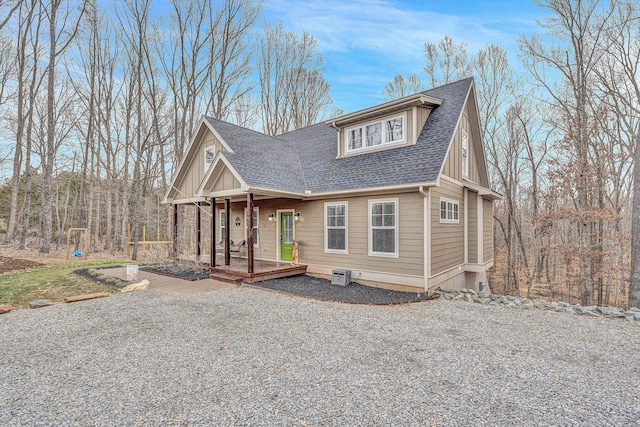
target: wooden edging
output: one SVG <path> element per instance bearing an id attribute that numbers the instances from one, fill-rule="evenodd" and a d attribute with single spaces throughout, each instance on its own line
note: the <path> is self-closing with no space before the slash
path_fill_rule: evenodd
<path id="1" fill-rule="evenodd" d="M 81 301 L 92 299 L 106 297 L 108 297 L 112 294 L 105 292 L 100 292 L 102 293 L 97 293 L 87 294 L 70 297 L 65 298 L 64 301 L 67 303 Z"/>
<path id="2" fill-rule="evenodd" d="M 400 305 L 423 302 L 438 299 L 438 296 L 432 296 L 422 299 L 418 299 L 405 301 L 389 302 L 362 302 L 352 301 L 336 300 L 328 298 L 317 297 L 306 295 L 302 295 L 294 293 L 273 289 L 242 282 L 237 285 L 239 286 L 262 290 L 284 295 L 292 296 L 326 302 L 332 302 L 355 305 L 387 306 L 392 305 Z"/>

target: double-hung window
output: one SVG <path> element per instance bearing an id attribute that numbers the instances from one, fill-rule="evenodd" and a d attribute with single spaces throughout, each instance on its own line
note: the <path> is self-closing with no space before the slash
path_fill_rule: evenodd
<path id="1" fill-rule="evenodd" d="M 338 253 L 348 253 L 347 217 L 347 213 L 348 207 L 347 202 L 338 202 L 336 203 L 325 203 L 325 252 Z"/>
<path id="2" fill-rule="evenodd" d="M 259 208 L 253 208 L 253 239 L 254 247 L 259 247 Z M 247 210 L 245 207 L 244 211 L 245 217 L 245 224 L 244 231 L 245 241 L 248 238 L 247 233 L 247 228 L 246 226 L 248 221 Z"/>
<path id="3" fill-rule="evenodd" d="M 451 199 L 440 198 L 440 223 L 459 223 L 459 202 Z"/>
<path id="4" fill-rule="evenodd" d="M 398 199 L 391 199 L 389 200 L 369 200 L 369 255 L 374 256 L 379 256 L 398 257 Z"/>
<path id="5" fill-rule="evenodd" d="M 405 115 L 400 116 L 373 122 L 358 127 L 347 129 L 347 152 L 350 152 L 392 143 L 399 143 L 405 140 Z"/>

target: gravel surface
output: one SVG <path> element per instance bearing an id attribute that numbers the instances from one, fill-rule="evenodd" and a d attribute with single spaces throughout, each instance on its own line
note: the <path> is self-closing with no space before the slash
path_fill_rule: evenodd
<path id="1" fill-rule="evenodd" d="M 640 424 L 640 329 L 639 324 L 532 310 L 528 311 L 442 300 L 413 304 L 385 306 L 351 305 L 298 298 L 242 287 L 189 295 L 169 295 L 154 291 L 116 294 L 111 297 L 32 310 L 22 309 L 0 316 L 0 426 L 58 425 L 321 425 L 488 425 L 591 425 L 624 426 Z"/>
<path id="2" fill-rule="evenodd" d="M 316 278 L 306 275 L 295 276 L 257 282 L 250 285 L 252 286 L 266 288 L 296 295 L 328 300 L 345 302 L 371 304 L 400 303 L 430 299 L 426 293 L 419 293 L 392 291 L 384 289 L 364 286 L 354 282 L 345 287 L 332 285 L 330 280 Z"/>

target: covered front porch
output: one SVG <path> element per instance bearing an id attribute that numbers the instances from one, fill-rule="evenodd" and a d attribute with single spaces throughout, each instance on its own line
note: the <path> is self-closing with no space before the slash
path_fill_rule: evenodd
<path id="1" fill-rule="evenodd" d="M 253 193 L 237 192 L 241 194 L 228 194 L 221 198 L 207 197 L 196 203 L 195 237 L 197 252 L 193 254 L 182 254 L 179 259 L 189 259 L 209 266 L 211 278 L 218 280 L 236 283 L 242 281 L 251 283 L 264 280 L 302 274 L 307 271 L 307 266 L 298 264 L 298 242 L 295 238 L 295 225 L 300 221 L 299 200 L 275 197 L 267 194 L 258 194 L 255 202 Z M 178 216 L 174 214 L 174 241 L 178 241 Z M 201 247 L 207 248 L 207 251 L 199 251 Z"/>

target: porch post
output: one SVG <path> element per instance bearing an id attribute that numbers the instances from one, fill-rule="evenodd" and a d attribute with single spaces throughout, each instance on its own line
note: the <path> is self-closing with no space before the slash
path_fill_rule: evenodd
<path id="1" fill-rule="evenodd" d="M 199 261 L 201 253 L 201 202 L 196 202 L 196 240 L 197 244 L 196 251 L 196 261 Z"/>
<path id="2" fill-rule="evenodd" d="M 231 212 L 230 199 L 226 198 L 225 201 L 225 237 L 224 241 L 225 259 L 225 265 L 230 265 L 230 239 L 231 223 L 230 225 L 231 219 Z"/>
<path id="3" fill-rule="evenodd" d="M 253 222 L 253 193 L 248 193 L 247 196 L 247 243 L 248 273 L 250 274 L 254 272 L 254 255 Z"/>
<path id="4" fill-rule="evenodd" d="M 178 259 L 178 206 L 177 204 L 173 204 L 173 255 L 176 260 Z"/>
<path id="5" fill-rule="evenodd" d="M 216 265 L 216 222 L 215 207 L 216 201 L 215 197 L 211 197 L 210 201 L 211 205 L 211 214 L 210 247 L 210 267 L 215 267 Z"/>

